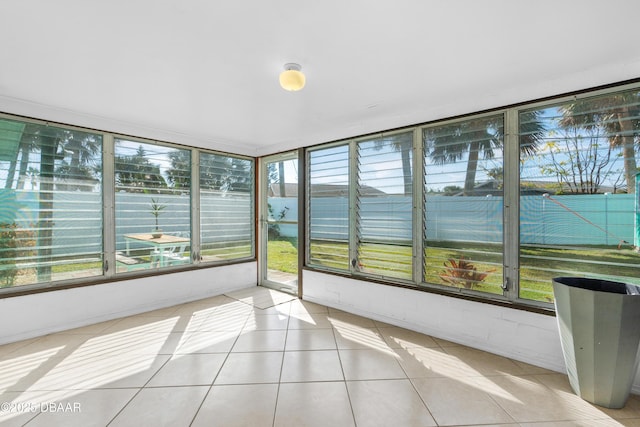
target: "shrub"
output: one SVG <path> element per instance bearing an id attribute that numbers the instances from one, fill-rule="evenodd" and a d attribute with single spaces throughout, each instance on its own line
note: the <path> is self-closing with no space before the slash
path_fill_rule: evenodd
<path id="1" fill-rule="evenodd" d="M 457 260 L 453 258 L 449 258 L 448 261 L 444 262 L 445 271 L 438 276 L 446 283 L 458 287 L 469 289 L 473 289 L 473 287 L 484 280 L 491 273 L 495 271 L 494 269 L 484 272 L 480 272 L 466 257 L 460 256 Z"/>
<path id="2" fill-rule="evenodd" d="M 0 287 L 9 287 L 14 285 L 16 276 L 18 272 L 15 259 L 23 257 L 28 257 L 33 255 L 33 251 L 32 247 L 35 246 L 34 232 L 30 230 L 20 229 L 16 223 L 0 223 Z"/>

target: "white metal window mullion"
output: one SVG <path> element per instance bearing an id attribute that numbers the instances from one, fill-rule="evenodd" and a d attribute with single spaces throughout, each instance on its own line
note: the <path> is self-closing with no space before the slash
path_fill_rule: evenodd
<path id="1" fill-rule="evenodd" d="M 504 152 L 503 167 L 504 181 L 503 194 L 503 275 L 503 295 L 512 302 L 518 298 L 519 290 L 519 222 L 520 180 L 519 176 L 520 154 L 518 124 L 518 110 L 510 109 L 505 112 Z"/>
<path id="2" fill-rule="evenodd" d="M 103 155 L 102 166 L 102 183 L 103 215 L 103 270 L 105 277 L 109 278 L 114 276 L 116 272 L 115 237 L 115 171 L 114 138 L 112 134 L 104 134 L 102 151 Z"/>
<path id="3" fill-rule="evenodd" d="M 412 280 L 416 285 L 422 283 L 424 264 L 424 251 L 423 247 L 424 225 L 424 163 L 422 141 L 422 128 L 415 128 L 413 132 L 413 229 L 413 275 Z"/>
<path id="4" fill-rule="evenodd" d="M 349 183 L 348 187 L 349 199 L 349 249 L 350 271 L 353 273 L 358 271 L 358 248 L 359 242 L 358 219 L 359 212 L 357 207 L 358 197 L 358 175 L 359 165 L 357 149 L 357 144 L 354 140 L 349 143 Z"/>
<path id="5" fill-rule="evenodd" d="M 191 150 L 191 192 L 191 231 L 190 235 L 191 255 L 191 262 L 197 265 L 200 261 L 200 219 L 201 215 L 200 200 L 200 154 L 199 150 Z"/>

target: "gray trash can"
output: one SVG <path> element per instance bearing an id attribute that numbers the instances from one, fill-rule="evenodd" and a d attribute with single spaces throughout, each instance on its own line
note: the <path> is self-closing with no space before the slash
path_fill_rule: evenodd
<path id="1" fill-rule="evenodd" d="M 638 366 L 638 349 L 640 341 L 640 287 L 624 283 L 595 279 L 572 277 L 553 278 L 553 285 L 557 320 L 569 381 L 575 393 L 584 399 L 594 404 L 610 408 L 620 408 L 624 406 L 630 393 Z"/>

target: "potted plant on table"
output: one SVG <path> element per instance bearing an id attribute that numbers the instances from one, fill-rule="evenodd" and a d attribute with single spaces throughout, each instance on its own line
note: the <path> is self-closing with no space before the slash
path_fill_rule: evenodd
<path id="1" fill-rule="evenodd" d="M 160 214 L 166 207 L 166 205 L 160 204 L 157 199 L 151 198 L 151 204 L 150 209 L 152 214 L 155 218 L 155 228 L 151 233 L 153 238 L 160 238 L 163 234 L 161 229 L 159 228 L 159 224 L 158 219 Z"/>

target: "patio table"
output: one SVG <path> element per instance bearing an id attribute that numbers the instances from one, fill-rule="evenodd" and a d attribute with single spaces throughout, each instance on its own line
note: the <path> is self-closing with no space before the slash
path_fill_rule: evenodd
<path id="1" fill-rule="evenodd" d="M 152 254 L 158 254 L 159 266 L 164 267 L 166 255 L 172 253 L 175 247 L 188 245 L 191 240 L 187 237 L 182 237 L 164 234 L 160 237 L 154 238 L 149 232 L 144 234 L 126 234 L 124 235 L 126 246 L 126 254 L 130 255 L 130 243 L 135 242 L 153 247 Z"/>

